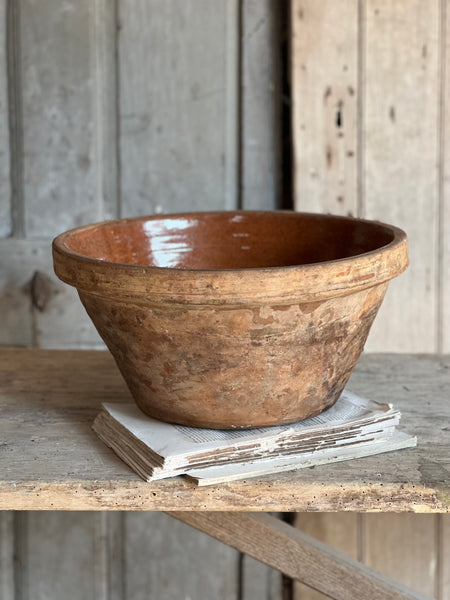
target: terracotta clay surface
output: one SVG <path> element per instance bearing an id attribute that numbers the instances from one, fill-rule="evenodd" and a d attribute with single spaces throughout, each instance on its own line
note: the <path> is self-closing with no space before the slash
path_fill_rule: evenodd
<path id="1" fill-rule="evenodd" d="M 146 413 L 160 419 L 193 426 L 221 428 L 252 427 L 294 422 L 322 412 L 337 400 L 360 355 L 390 279 L 402 272 L 408 264 L 406 233 L 384 224 L 348 218 L 288 212 L 220 212 L 146 217 L 90 225 L 64 233 L 53 241 L 54 270 L 62 280 L 76 287 L 86 309 L 113 356 L 138 405 Z"/>

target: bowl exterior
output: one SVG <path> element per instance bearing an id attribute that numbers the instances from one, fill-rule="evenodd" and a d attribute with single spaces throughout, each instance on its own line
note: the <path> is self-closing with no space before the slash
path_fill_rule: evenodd
<path id="1" fill-rule="evenodd" d="M 382 283 L 356 292 L 320 301 L 292 304 L 288 303 L 229 305 L 152 304 L 142 298 L 127 302 L 80 291 L 80 297 L 87 311 L 114 358 L 136 402 L 143 411 L 154 418 L 190 426 L 217 428 L 244 428 L 291 423 L 316 415 L 332 405 L 339 397 L 362 351 L 371 325 L 385 294 L 388 282 Z"/>
<path id="2" fill-rule="evenodd" d="M 407 238 L 403 231 L 385 224 L 328 215 L 309 215 L 287 211 L 282 219 L 305 220 L 315 231 L 312 241 L 317 244 L 326 243 L 325 232 L 346 230 L 352 241 L 343 257 L 302 263 L 250 268 L 239 266 L 227 268 L 168 268 L 137 262 L 121 262 L 121 248 L 141 244 L 142 240 L 124 233 L 131 223 L 146 231 L 146 222 L 160 217 L 142 217 L 86 226 L 62 234 L 53 241 L 54 269 L 59 278 L 76 288 L 87 311 L 114 358 L 135 400 L 142 410 L 155 418 L 184 425 L 217 428 L 243 428 L 284 424 L 308 418 L 330 407 L 339 397 L 359 357 L 390 280 L 405 270 L 408 264 Z M 212 218 L 217 231 L 217 221 L 243 223 L 252 218 L 264 224 L 262 238 L 271 241 L 278 232 L 274 212 L 237 212 L 171 215 L 176 222 L 194 221 L 206 228 Z M 380 245 L 363 252 L 364 236 L 381 240 Z M 109 254 L 96 246 L 99 241 L 113 249 Z"/>

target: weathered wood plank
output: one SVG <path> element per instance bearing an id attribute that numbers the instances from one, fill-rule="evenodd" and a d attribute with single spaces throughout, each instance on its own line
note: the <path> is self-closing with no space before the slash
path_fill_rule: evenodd
<path id="1" fill-rule="evenodd" d="M 242 109 L 241 118 L 242 162 L 241 167 L 242 209 L 276 209 L 280 192 L 279 173 L 280 133 L 279 128 L 281 112 L 280 107 L 280 45 L 278 28 L 278 18 L 279 4 L 270 0 L 242 0 L 242 38 L 241 42 L 242 64 Z"/>
<path id="2" fill-rule="evenodd" d="M 440 542 L 438 550 L 439 564 L 438 595 L 439 600 L 448 600 L 450 597 L 450 515 L 439 515 Z"/>
<path id="3" fill-rule="evenodd" d="M 16 598 L 14 580 L 14 544 L 13 513 L 10 511 L 0 511 L 0 598 L 3 600 L 13 600 Z"/>
<path id="4" fill-rule="evenodd" d="M 359 533 L 358 528 L 359 516 L 354 513 L 297 513 L 294 524 L 298 529 L 307 534 L 352 558 L 358 561 Z M 326 596 L 296 581 L 294 585 L 294 600 L 323 600 Z"/>
<path id="5" fill-rule="evenodd" d="M 177 480 L 168 480 L 153 486 L 134 478 L 124 467 L 114 481 L 106 481 L 106 478 L 87 481 L 73 478 L 59 483 L 53 481 L 13 484 L 0 482 L 0 510 L 11 510 L 13 506 L 19 510 L 79 510 L 160 511 L 164 510 L 211 511 L 223 510 L 232 511 L 250 510 L 254 511 L 283 510 L 295 512 L 302 511 L 367 511 L 396 512 L 401 511 L 421 513 L 436 512 L 449 512 L 448 496 L 443 503 L 434 489 L 402 484 L 394 486 L 354 486 L 344 483 L 341 496 L 332 488 L 329 494 L 325 486 L 311 484 L 300 485 L 294 480 L 293 482 L 262 478 L 247 486 L 227 485 L 198 491 Z M 399 492 L 401 485 L 405 496 Z"/>
<path id="6" fill-rule="evenodd" d="M 227 513 L 175 512 L 170 515 L 255 558 L 279 570 L 286 575 L 302 582 L 336 600 L 377 600 L 424 599 L 428 597 L 408 589 L 395 581 L 386 577 L 307 535 L 295 528 L 267 514 L 241 513 Z"/>
<path id="7" fill-rule="evenodd" d="M 434 598 L 436 592 L 437 560 L 436 515 L 412 515 L 404 514 L 398 515 L 381 514 L 379 515 L 364 515 L 364 530 L 365 528 L 363 555 L 365 564 L 390 577 L 394 577 L 399 581 L 416 591 Z"/>
<path id="8" fill-rule="evenodd" d="M 234 15 L 232 0 L 186 0 L 181 3 L 174 0 L 140 0 L 133 3 L 132 10 L 129 2 L 122 0 L 119 4 L 120 33 L 119 42 L 121 191 L 123 216 L 142 214 L 234 207 L 238 198 L 227 199 L 228 190 L 234 187 L 232 194 L 236 196 L 237 186 L 230 186 L 228 179 L 228 161 L 232 162 L 232 171 L 236 170 L 236 156 L 229 156 L 227 149 L 236 147 L 234 143 L 228 143 L 228 136 L 237 137 L 237 123 L 233 116 L 232 123 L 226 113 L 231 110 L 234 116 L 236 110 L 235 99 L 227 94 L 228 69 L 226 60 L 236 61 L 236 48 L 227 48 L 227 40 L 237 38 L 235 31 L 236 23 L 227 23 L 229 11 Z"/>
<path id="9" fill-rule="evenodd" d="M 38 345 L 42 347 L 105 347 L 85 311 L 74 288 L 64 284 L 57 279 L 53 272 L 50 240 L 42 241 L 6 239 L 0 241 L 0 306 L 2 321 L 0 329 L 0 345 L 31 346 Z"/>
<path id="10" fill-rule="evenodd" d="M 15 598 L 28 598 L 29 585 L 28 584 L 28 533 L 29 511 L 14 512 L 13 522 L 14 536 L 14 548 L 13 552 L 14 562 L 14 584 Z"/>
<path id="11" fill-rule="evenodd" d="M 441 52 L 442 67 L 445 74 L 440 116 L 441 120 L 440 168 L 441 182 L 440 193 L 441 191 L 439 220 L 440 226 L 440 272 L 439 291 L 440 295 L 439 302 L 440 313 L 439 317 L 438 350 L 442 352 L 450 352 L 450 311 L 449 307 L 450 291 L 450 3 L 445 0 L 442 3 L 443 10 L 441 14 L 442 23 Z"/>
<path id="12" fill-rule="evenodd" d="M 7 17 L 6 13 L 7 7 L 6 0 L 0 0 L 0 39 L 2 42 L 0 45 L 0 238 L 9 236 L 12 232 L 10 161 L 9 119 L 8 92 L 8 74 L 7 51 L 6 37 L 7 29 Z"/>
<path id="13" fill-rule="evenodd" d="M 225 80 L 224 101 L 225 110 L 223 115 L 224 123 L 224 142 L 225 150 L 223 154 L 224 180 L 224 188 L 225 196 L 223 206 L 218 207 L 232 210 L 241 207 L 240 173 L 241 165 L 241 148 L 240 125 L 241 103 L 241 65 L 240 40 L 242 23 L 241 22 L 241 12 L 242 0 L 227 0 L 221 3 L 226 6 L 225 31 L 225 46 L 223 54 L 225 55 Z"/>
<path id="14" fill-rule="evenodd" d="M 92 40 L 92 51 L 94 66 L 93 73 L 94 117 L 95 137 L 93 141 L 95 156 L 95 168 L 94 172 L 96 188 L 95 195 L 100 204 L 99 211 L 99 219 L 103 220 L 119 218 L 119 176 L 118 153 L 118 110 L 117 53 L 117 2 L 109 0 L 93 0 L 91 7 L 90 25 Z"/>
<path id="15" fill-rule="evenodd" d="M 21 0 L 21 71 L 22 75 L 25 223 L 26 237 L 39 238 L 50 237 L 72 227 L 97 220 L 100 215 L 95 183 L 96 171 L 93 82 L 93 66 L 95 62 L 91 36 L 91 3 L 87 0 L 68 0 L 62 3 L 58 0 Z"/>
<path id="16" fill-rule="evenodd" d="M 33 328 L 32 307 L 30 291 L 30 284 L 35 271 L 42 271 L 47 262 L 45 245 L 31 243 L 26 241 L 9 239 L 10 240 L 0 240 L 0 309 L 2 322 L 0 328 L 0 345 L 33 346 Z"/>
<path id="17" fill-rule="evenodd" d="M 357 215 L 357 156 L 359 151 L 357 131 L 358 111 L 358 0 L 347 0 L 337 3 L 330 0 L 319 2 L 312 0 L 294 0 L 291 4 L 292 44 L 291 68 L 293 109 L 294 193 L 294 203 L 297 210 Z"/>
<path id="18" fill-rule="evenodd" d="M 349 511 L 382 511 L 445 512 L 450 510 L 450 433 L 446 424 L 450 418 L 447 391 L 450 385 L 450 357 L 378 355 L 363 357 L 351 379 L 350 390 L 378 401 L 390 401 L 402 411 L 402 429 L 419 437 L 418 448 L 325 466 L 201 488 L 177 478 L 149 483 L 142 481 L 103 444 L 90 428 L 102 402 L 124 402 L 131 398 L 108 352 L 91 351 L 62 351 L 13 349 L 0 349 L 0 394 L 2 409 L 0 436 L 4 444 L 0 459 L 0 509 L 178 510 Z"/>
<path id="19" fill-rule="evenodd" d="M 54 598 L 75 600 L 79 598 L 85 600 L 94 599 L 94 558 L 93 529 L 95 514 L 91 513 L 45 512 L 29 512 L 28 517 L 28 533 L 26 553 L 27 587 L 24 591 L 25 597 L 35 600 Z"/>
<path id="20" fill-rule="evenodd" d="M 75 289 L 58 281 L 50 266 L 43 272 L 49 289 L 49 299 L 43 310 L 34 309 L 33 316 L 36 345 L 42 348 L 86 348 L 101 349 L 105 346 L 83 307 Z"/>
<path id="21" fill-rule="evenodd" d="M 363 199 L 363 216 L 392 223 L 406 229 L 410 243 L 410 267 L 402 277 L 393 282 L 373 327 L 366 346 L 369 351 L 431 352 L 437 349 L 436 313 L 438 188 L 438 116 L 440 79 L 438 50 L 439 20 L 439 1 L 425 3 L 417 0 L 410 1 L 407 11 L 402 0 L 367 0 L 366 7 L 364 66 L 364 128 Z"/>
<path id="22" fill-rule="evenodd" d="M 93 515 L 93 525 L 94 581 L 93 585 L 95 600 L 126 600 L 125 591 L 125 584 L 126 574 L 124 570 L 124 558 L 123 554 L 124 548 L 124 513 L 116 513 L 103 511 Z"/>
<path id="23" fill-rule="evenodd" d="M 181 589 L 184 597 L 199 600 L 208 600 L 215 598 L 222 600 L 237 600 L 237 585 L 238 553 L 234 550 L 216 542 L 207 536 L 169 518 L 162 513 L 132 514 L 125 515 L 125 563 L 127 575 L 125 597 L 129 600 L 139 600 L 144 597 L 179 600 Z"/>
<path id="24" fill-rule="evenodd" d="M 244 554 L 241 558 L 241 586 L 241 596 L 242 600 L 282 600 L 282 576 L 280 572 L 267 566 L 251 557 Z"/>
<path id="25" fill-rule="evenodd" d="M 16 542 L 14 546 L 14 554 L 10 548 L 10 561 L 15 556 L 15 578 L 18 598 L 54 599 L 75 598 L 95 598 L 95 600 L 123 600 L 122 543 L 121 513 L 87 513 L 83 512 L 63 513 L 46 512 L 42 513 L 23 512 L 17 514 L 18 518 L 14 519 Z"/>

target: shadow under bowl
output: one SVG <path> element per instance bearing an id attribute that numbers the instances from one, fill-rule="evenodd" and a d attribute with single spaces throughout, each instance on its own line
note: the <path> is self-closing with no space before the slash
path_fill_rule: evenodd
<path id="1" fill-rule="evenodd" d="M 403 231 L 387 224 L 350 218 L 285 211 L 242 211 L 177 214 L 134 218 L 88 225 L 63 233 L 53 241 L 54 270 L 60 279 L 77 288 L 81 301 L 114 358 L 138 406 L 147 414 L 161 420 L 192 426 L 218 428 L 247 428 L 296 422 L 322 412 L 338 399 L 359 357 L 390 280 L 401 273 L 408 265 L 407 237 Z"/>

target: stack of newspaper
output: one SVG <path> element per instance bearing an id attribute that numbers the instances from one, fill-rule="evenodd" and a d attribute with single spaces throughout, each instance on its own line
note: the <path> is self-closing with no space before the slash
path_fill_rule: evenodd
<path id="1" fill-rule="evenodd" d="M 417 438 L 396 430 L 401 414 L 390 405 L 377 403 L 344 391 L 337 403 L 331 408 L 317 416 L 294 424 L 246 430 L 221 430 L 194 428 L 161 422 L 147 416 L 134 404 L 104 404 L 101 412 L 94 421 L 93 429 L 104 442 L 108 446 L 138 474 L 147 481 L 184 475 L 199 485 L 204 485 L 277 472 L 285 471 L 372 455 L 393 450 L 416 446 Z"/>

